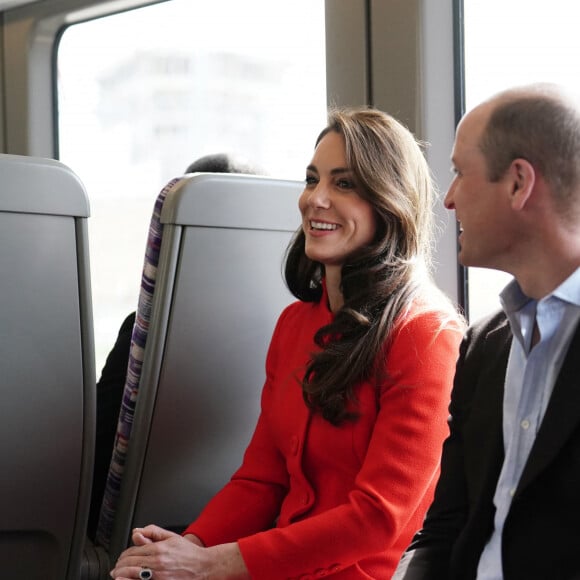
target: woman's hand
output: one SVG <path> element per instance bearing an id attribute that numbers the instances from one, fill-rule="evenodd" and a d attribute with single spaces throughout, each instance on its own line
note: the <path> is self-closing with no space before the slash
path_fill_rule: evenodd
<path id="1" fill-rule="evenodd" d="M 244 580 L 250 577 L 236 542 L 207 548 L 203 547 L 197 537 L 192 535 L 184 537 L 154 525 L 138 528 L 133 531 L 133 545 L 122 553 L 111 573 L 111 577 L 117 580 L 139 580 L 139 574 L 143 568 L 148 568 L 153 572 L 152 580 L 194 580 L 198 579 L 211 580 Z"/>

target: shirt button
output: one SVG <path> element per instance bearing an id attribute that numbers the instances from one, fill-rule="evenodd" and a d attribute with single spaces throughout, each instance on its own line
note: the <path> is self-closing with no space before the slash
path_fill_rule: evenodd
<path id="1" fill-rule="evenodd" d="M 509 494 L 512 498 L 515 494 L 516 490 L 517 489 L 513 488 L 509 490 Z"/>
<path id="2" fill-rule="evenodd" d="M 530 423 L 527 419 L 523 419 L 525 420 L 522 420 L 520 426 L 521 424 L 522 429 L 526 430 L 530 427 Z"/>

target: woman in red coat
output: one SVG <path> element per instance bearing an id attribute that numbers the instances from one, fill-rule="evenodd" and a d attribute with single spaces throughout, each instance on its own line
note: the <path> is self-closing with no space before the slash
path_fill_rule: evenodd
<path id="1" fill-rule="evenodd" d="M 422 521 L 437 479 L 442 442 L 448 433 L 446 419 L 451 385 L 463 326 L 453 307 L 433 283 L 429 274 L 432 221 L 433 187 L 426 161 L 412 134 L 389 115 L 375 110 L 352 109 L 332 112 L 326 129 L 320 134 L 299 203 L 303 220 L 286 256 L 285 276 L 289 288 L 299 300 L 286 308 L 279 318 L 268 352 L 260 418 L 239 470 L 181 536 L 152 525 L 133 532 L 134 545 L 121 555 L 112 574 L 112 578 L 197 579 L 296 579 L 330 576 L 337 579 L 390 578 L 402 553 Z"/>

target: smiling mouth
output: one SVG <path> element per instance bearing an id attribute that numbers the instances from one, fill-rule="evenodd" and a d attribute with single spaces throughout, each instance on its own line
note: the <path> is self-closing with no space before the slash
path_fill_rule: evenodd
<path id="1" fill-rule="evenodd" d="M 310 228 L 314 230 L 319 230 L 332 231 L 338 229 L 339 226 L 337 224 L 333 224 L 324 222 L 310 221 Z"/>

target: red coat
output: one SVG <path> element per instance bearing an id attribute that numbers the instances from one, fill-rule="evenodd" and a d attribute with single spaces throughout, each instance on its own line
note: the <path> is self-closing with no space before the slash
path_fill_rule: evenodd
<path id="1" fill-rule="evenodd" d="M 314 345 L 313 334 L 333 318 L 324 298 L 320 303 L 293 302 L 280 316 L 268 352 L 260 418 L 239 470 L 184 533 L 194 533 L 208 546 L 236 540 L 252 578 L 268 580 L 310 578 L 332 575 L 338 579 L 389 579 L 416 530 L 420 528 L 438 477 L 442 442 L 448 434 L 447 420 L 449 398 L 461 334 L 458 324 L 450 323 L 441 330 L 442 313 L 414 308 L 398 328 L 387 359 L 388 380 L 382 384 L 364 383 L 357 387 L 359 419 L 336 427 L 308 410 L 303 400 L 300 382 Z"/>

